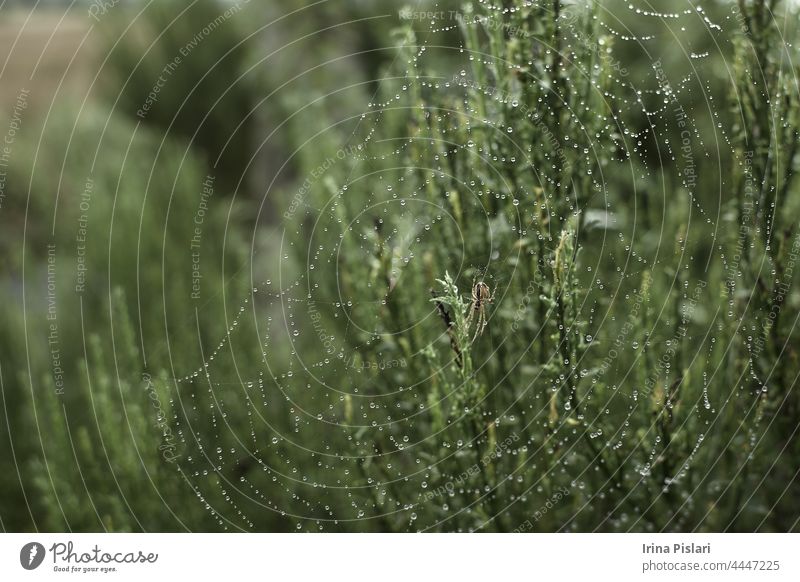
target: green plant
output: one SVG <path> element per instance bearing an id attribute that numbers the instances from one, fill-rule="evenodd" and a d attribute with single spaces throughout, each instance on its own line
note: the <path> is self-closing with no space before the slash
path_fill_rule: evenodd
<path id="1" fill-rule="evenodd" d="M 347 90 L 372 104 L 353 119 L 342 95 L 299 109 L 282 127 L 293 142 L 298 182 L 273 201 L 283 217 L 279 227 L 257 229 L 246 246 L 247 206 L 212 204 L 203 232 L 204 303 L 189 302 L 192 221 L 207 174 L 200 155 L 154 133 L 99 114 L 58 129 L 36 160 L 65 166 L 63 178 L 33 169 L 31 211 L 41 222 L 51 209 L 50 191 L 61 189 L 67 214 L 56 231 L 59 270 L 71 272 L 74 208 L 91 174 L 97 196 L 90 223 L 114 224 L 89 250 L 97 285 L 85 291 L 83 317 L 73 291 L 59 295 L 62 336 L 87 339 L 63 347 L 71 390 L 58 396 L 47 352 L 9 356 L 21 333 L 46 339 L 45 308 L 29 321 L 10 310 L 0 311 L 0 376 L 21 476 L 7 470 L 0 484 L 20 505 L 2 516 L 23 528 L 356 531 L 796 531 L 797 331 L 791 316 L 800 304 L 794 270 L 800 247 L 791 219 L 799 201 L 794 179 L 799 108 L 789 62 L 796 56 L 761 1 L 740 3 L 745 29 L 720 32 L 735 48 L 731 80 L 709 74 L 721 61 L 701 57 L 719 39 L 705 40 L 688 66 L 710 72 L 696 91 L 658 34 L 644 47 L 662 59 L 642 58 L 605 18 L 609 4 L 579 6 L 557 2 L 469 3 L 448 22 L 404 22 L 393 36 L 398 58 L 390 64 L 364 57 L 383 80 L 374 96 L 356 80 Z M 25 257 L 47 275 L 47 231 L 33 230 Z M 476 315 L 475 289 L 478 282 L 490 289 L 485 328 Z M 431 30 L 459 28 L 462 45 L 438 46 Z M 20 483 L 34 483 L 41 503 L 26 509 Z M 702 14 L 711 27 L 730 7 L 711 2 Z M 35 418 L 43 436 L 24 434 L 16 418 Z M 90 171 L 98 143 L 110 151 L 94 174 Z M 162 458 L 165 441 L 179 450 L 179 459 Z M 152 410 L 153 393 L 165 414 Z M 310 101 L 305 92 L 286 102 Z M 727 94 L 730 108 L 715 109 Z"/>

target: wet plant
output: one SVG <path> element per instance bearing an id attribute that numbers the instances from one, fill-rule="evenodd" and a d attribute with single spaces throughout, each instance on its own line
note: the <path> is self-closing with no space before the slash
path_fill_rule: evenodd
<path id="1" fill-rule="evenodd" d="M 101 454 L 92 444 L 106 438 L 130 485 L 130 507 L 120 502 L 101 473 L 76 474 L 56 443 L 30 454 L 29 470 L 44 501 L 38 511 L 54 526 L 76 520 L 85 528 L 182 527 L 235 530 L 352 531 L 790 531 L 798 528 L 797 441 L 797 265 L 800 243 L 793 221 L 798 205 L 796 148 L 800 115 L 791 19 L 775 18 L 775 2 L 741 1 L 734 19 L 728 5 L 713 2 L 667 19 L 679 22 L 694 49 L 685 63 L 663 39 L 660 15 L 607 5 L 517 0 L 500 4 L 472 1 L 429 22 L 398 20 L 393 45 L 360 115 L 331 113 L 315 101 L 286 120 L 284 131 L 295 140 L 295 186 L 269 199 L 282 224 L 254 229 L 248 255 L 236 217 L 252 209 L 232 203 L 208 216 L 209 304 L 187 310 L 185 278 L 168 279 L 151 264 L 140 273 L 148 286 L 160 289 L 168 316 L 138 308 L 133 274 L 112 280 L 111 271 L 130 258 L 126 248 L 93 259 L 109 266 L 103 291 L 90 296 L 104 311 L 87 319 L 88 344 L 70 348 L 70 364 L 92 388 L 41 404 L 50 444 L 77 438 L 73 454 L 83 465 Z M 193 213 L 192 191 L 204 177 L 194 157 L 185 171 L 171 145 L 160 175 L 176 183 L 174 206 Z M 137 459 L 113 434 L 122 417 L 59 416 L 60 411 L 88 406 L 95 394 L 108 409 L 136 414 L 129 438 L 149 451 Z M 164 197 L 145 209 L 143 253 L 179 263 L 188 257 L 162 249 L 152 225 L 171 213 Z M 143 371 L 163 407 L 156 429 L 141 420 Z M 163 513 L 137 468 L 153 475 L 154 488 L 182 500 Z M 96 493 L 96 516 L 78 519 L 82 487 Z M 180 456 L 167 466 L 156 461 L 168 432 Z M 166 221 L 172 245 L 191 238 L 186 223 Z M 176 313 L 196 326 L 196 346 L 175 330 Z M 125 184 L 127 205 L 144 205 L 134 175 Z M 131 159 L 144 165 L 151 137 L 131 148 Z M 49 480 L 48 466 L 70 476 L 58 485 Z M 109 161 L 101 179 L 113 185 L 118 172 Z M 3 315 L 11 330 L 23 325 L 11 314 Z M 101 338 L 113 326 L 111 354 Z M 4 349 L 14 341 L 8 332 L 0 336 Z M 34 390 L 24 373 L 16 385 Z"/>

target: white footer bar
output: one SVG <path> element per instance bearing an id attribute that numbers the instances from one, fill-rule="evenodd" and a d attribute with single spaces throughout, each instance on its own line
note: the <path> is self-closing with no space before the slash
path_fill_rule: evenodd
<path id="1" fill-rule="evenodd" d="M 593 580 L 748 580 L 800 580 L 800 536 L 793 534 L 559 534 L 229 534 L 0 534 L 0 580 L 107 580 L 111 581 L 184 579 L 188 575 L 196 575 L 198 580 L 250 580 L 254 574 L 265 580 L 322 580 L 332 582 L 434 580 L 449 580 L 491 582 L 498 580 L 578 580 L 591 576 Z"/>

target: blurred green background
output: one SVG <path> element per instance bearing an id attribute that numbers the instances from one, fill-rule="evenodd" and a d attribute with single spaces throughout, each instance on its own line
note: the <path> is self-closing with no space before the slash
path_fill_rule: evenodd
<path id="1" fill-rule="evenodd" d="M 353 0 L 124 2 L 6 2 L 0 9 L 0 132 L 6 135 L 0 214 L 0 451 L 0 526 L 7 531 L 364 531 L 573 530 L 798 530 L 796 307 L 792 254 L 798 197 L 794 177 L 798 111 L 794 43 L 797 23 L 794 5 L 770 2 L 639 3 L 402 3 Z M 479 278 L 494 291 L 483 335 L 458 317 L 475 310 L 470 291 Z M 756 210 L 748 210 L 749 180 L 757 185 Z"/>

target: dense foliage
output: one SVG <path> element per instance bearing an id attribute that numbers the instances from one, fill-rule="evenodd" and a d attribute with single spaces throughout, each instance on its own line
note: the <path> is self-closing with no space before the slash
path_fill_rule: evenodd
<path id="1" fill-rule="evenodd" d="M 122 45 L 115 78 L 143 77 L 121 94 L 124 108 L 67 111 L 41 131 L 49 139 L 18 144 L 13 185 L 28 229 L 4 275 L 14 302 L 0 309 L 0 365 L 5 425 L 0 514 L 5 529 L 397 531 L 789 531 L 798 529 L 797 439 L 797 327 L 798 187 L 794 179 L 800 112 L 791 15 L 779 18 L 775 3 L 758 0 L 645 16 L 612 2 L 588 5 L 516 0 L 499 6 L 484 2 L 436 9 L 432 19 L 410 8 L 393 17 L 393 33 L 374 27 L 370 46 L 351 50 L 385 55 L 358 61 L 379 84 L 337 68 L 345 82 L 319 88 L 312 62 L 279 101 L 287 117 L 273 128 L 289 146 L 277 175 L 256 196 L 240 196 L 235 178 L 258 155 L 251 136 L 222 168 L 207 153 L 241 137 L 240 120 L 280 84 L 258 69 L 239 86 L 235 77 L 259 58 L 236 53 L 235 68 L 213 67 L 220 94 L 191 93 L 195 109 L 182 113 L 180 95 L 196 86 L 198 61 L 174 78 L 158 115 L 141 125 L 132 114 L 161 66 L 137 67 L 136 44 Z M 692 56 L 678 60 L 664 36 L 671 18 L 686 26 Z M 163 55 L 187 41 L 158 14 Z M 303 4 L 292 22 L 305 33 L 314 6 Z M 305 42 L 331 43 L 323 19 Z M 80 262 L 88 266 L 85 288 L 75 286 Z M 54 344 L 65 385 L 54 376 Z M 333 52 L 318 61 L 340 66 Z M 195 144 L 191 123 L 204 128 Z"/>

